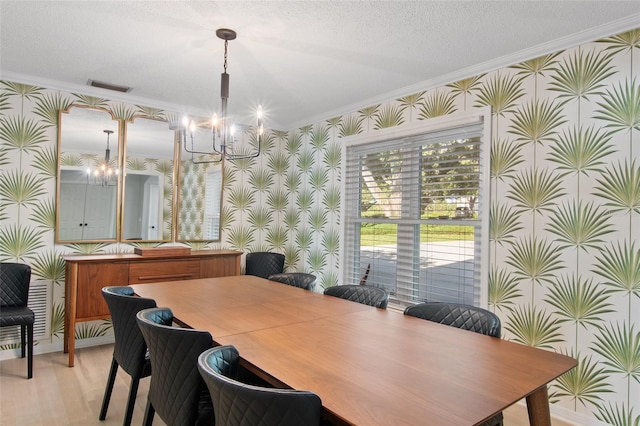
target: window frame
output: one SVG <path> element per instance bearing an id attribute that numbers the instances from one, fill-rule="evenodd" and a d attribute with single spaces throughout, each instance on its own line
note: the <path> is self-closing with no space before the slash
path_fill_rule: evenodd
<path id="1" fill-rule="evenodd" d="M 344 254 L 340 267 L 339 275 L 342 279 L 343 284 L 358 284 L 359 277 L 353 275 L 354 266 L 359 264 L 360 250 L 353 250 L 357 246 L 355 242 L 360 240 L 359 230 L 354 230 L 354 247 L 347 247 L 348 223 L 347 213 L 349 208 L 346 198 L 347 190 L 347 152 L 350 148 L 362 145 L 367 145 L 404 138 L 454 129 L 477 124 L 481 124 L 482 128 L 480 135 L 479 169 L 479 194 L 477 206 L 478 218 L 475 225 L 480 231 L 480 239 L 475 245 L 475 255 L 480 254 L 481 258 L 476 264 L 480 269 L 474 282 L 474 287 L 479 286 L 478 293 L 474 299 L 474 305 L 487 308 L 488 304 L 488 275 L 490 259 L 489 244 L 490 181 L 491 107 L 477 108 L 470 112 L 458 113 L 430 119 L 417 121 L 406 125 L 372 131 L 362 134 L 344 137 L 342 146 L 341 183 L 341 190 L 344 197 L 340 221 L 341 225 L 340 252 Z M 411 247 L 397 247 L 398 256 L 402 250 L 406 253 L 415 249 Z M 390 306 L 402 307 L 406 304 L 394 303 L 390 299 Z M 408 257 L 405 262 L 416 262 Z M 415 209 L 415 206 L 406 206 L 410 209 Z"/>

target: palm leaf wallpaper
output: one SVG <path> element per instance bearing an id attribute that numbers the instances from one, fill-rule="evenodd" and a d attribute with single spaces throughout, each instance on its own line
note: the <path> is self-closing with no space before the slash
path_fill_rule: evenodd
<path id="1" fill-rule="evenodd" d="M 492 107 L 489 306 L 503 320 L 503 339 L 571 355 L 580 361 L 577 368 L 550 384 L 551 411 L 582 424 L 640 425 L 640 155 L 640 79 L 636 76 L 640 62 L 640 28 L 530 60 L 442 86 L 424 90 L 294 129 L 270 131 L 268 144 L 260 158 L 225 163 L 221 242 L 215 243 L 192 242 L 191 247 L 225 248 L 249 251 L 275 250 L 286 254 L 286 270 L 316 273 L 319 290 L 342 282 L 340 167 L 343 136 L 375 133 L 376 129 L 403 126 L 434 116 L 452 114 L 487 106 Z M 61 349 L 64 304 L 63 253 L 112 253 L 132 250 L 127 244 L 78 244 L 62 246 L 54 244 L 56 125 L 54 112 L 73 103 L 105 107 L 124 120 L 136 113 L 175 118 L 179 113 L 8 81 L 0 81 L 0 260 L 30 263 L 36 280 L 49 280 L 53 286 L 51 336 L 37 344 Z M 97 338 L 110 332 L 110 322 L 80 323 L 75 331 L 77 339 Z M 201 184 L 195 181 L 179 191 L 186 197 Z M 0 342 L 3 350 L 14 350 L 15 342 Z"/>

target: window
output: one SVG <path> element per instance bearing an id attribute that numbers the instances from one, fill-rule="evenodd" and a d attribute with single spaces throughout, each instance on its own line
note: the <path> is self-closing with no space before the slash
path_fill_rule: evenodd
<path id="1" fill-rule="evenodd" d="M 221 196 L 221 173 L 219 169 L 208 172 L 206 176 L 205 191 L 204 231 L 204 239 L 213 240 L 219 240 L 221 208 L 220 202 Z"/>
<path id="2" fill-rule="evenodd" d="M 344 273 L 344 284 L 357 284 L 367 270 L 368 274 L 366 284 L 383 287 L 389 291 L 391 304 L 403 306 L 427 300 L 464 303 L 481 306 L 487 303 L 488 227 L 488 146 L 488 114 L 442 118 L 425 121 L 405 131 L 379 131 L 371 141 L 371 136 L 347 138 L 344 170 L 345 184 L 344 235 L 346 259 Z"/>

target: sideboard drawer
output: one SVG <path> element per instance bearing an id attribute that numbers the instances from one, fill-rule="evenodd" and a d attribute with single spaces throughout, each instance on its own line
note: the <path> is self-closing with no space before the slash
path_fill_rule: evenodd
<path id="1" fill-rule="evenodd" d="M 139 262 L 131 262 L 129 266 L 129 284 L 134 284 L 177 280 L 196 279 L 200 277 L 200 259 L 183 259 L 181 260 L 172 260 L 160 261 L 156 260 L 148 262 L 141 261 Z"/>

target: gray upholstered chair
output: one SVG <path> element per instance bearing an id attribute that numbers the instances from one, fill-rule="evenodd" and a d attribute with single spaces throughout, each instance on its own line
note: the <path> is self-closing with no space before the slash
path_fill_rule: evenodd
<path id="1" fill-rule="evenodd" d="M 410 306 L 405 309 L 404 314 L 415 317 L 459 328 L 494 337 L 500 337 L 501 333 L 501 323 L 499 317 L 492 312 L 482 308 L 464 304 L 436 302 L 426 302 Z"/>
<path id="2" fill-rule="evenodd" d="M 213 408 L 207 388 L 198 370 L 197 361 L 200 354 L 213 346 L 212 336 L 209 332 L 171 326 L 174 316 L 169 308 L 150 308 L 138 312 L 136 319 L 148 348 L 151 361 L 152 372 L 143 426 L 151 426 L 156 412 L 167 425 L 178 426 L 214 424 Z"/>
<path id="3" fill-rule="evenodd" d="M 135 296 L 132 288 L 124 286 L 111 286 L 102 288 L 102 295 L 106 302 L 110 312 L 115 340 L 114 349 L 111 366 L 104 395 L 103 402 L 99 416 L 99 420 L 105 420 L 117 372 L 120 366 L 131 378 L 131 382 L 123 426 L 130 426 L 140 379 L 151 375 L 151 365 L 146 344 L 136 321 L 136 316 L 138 312 L 144 309 L 156 307 L 156 302 L 152 299 Z"/>
<path id="4" fill-rule="evenodd" d="M 414 317 L 490 336 L 500 338 L 501 334 L 501 323 L 499 317 L 492 312 L 482 308 L 464 304 L 436 302 L 426 302 L 407 307 L 404 312 L 405 315 Z M 483 426 L 503 426 L 503 414 L 499 413 L 481 425 Z"/>
<path id="5" fill-rule="evenodd" d="M 20 326 L 21 346 L 21 357 L 25 358 L 25 349 L 27 349 L 27 378 L 31 379 L 33 375 L 33 330 L 35 319 L 35 315 L 33 311 L 27 307 L 29 292 L 31 275 L 31 269 L 29 265 L 18 263 L 10 263 L 2 262 L 0 265 L 0 327 L 15 326 Z"/>
<path id="6" fill-rule="evenodd" d="M 316 276 L 312 274 L 297 272 L 291 273 L 285 273 L 275 274 L 268 277 L 269 280 L 276 281 L 292 286 L 302 288 L 308 290 L 312 290 L 315 288 L 316 280 Z"/>
<path id="7" fill-rule="evenodd" d="M 386 290 L 376 287 L 365 285 L 337 285 L 325 289 L 324 294 L 372 306 L 379 308 L 386 309 L 388 302 L 389 296 Z"/>
<path id="8" fill-rule="evenodd" d="M 245 271 L 246 275 L 252 275 L 267 278 L 272 275 L 282 273 L 284 270 L 285 255 L 273 252 L 253 252 L 246 255 L 245 264 Z"/>
<path id="9" fill-rule="evenodd" d="M 322 405 L 320 398 L 312 392 L 299 390 L 268 388 L 246 384 L 236 380 L 238 372 L 239 354 L 236 348 L 232 346 L 218 346 L 202 353 L 198 359 L 198 368 L 209 390 L 214 408 L 216 425 L 253 426 L 311 426 L 320 425 Z"/>

